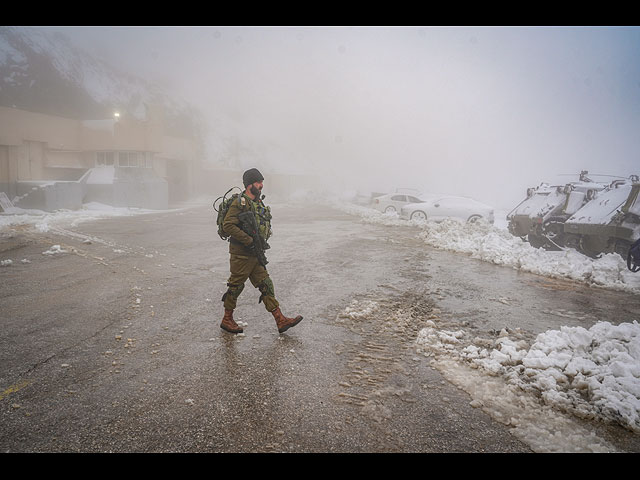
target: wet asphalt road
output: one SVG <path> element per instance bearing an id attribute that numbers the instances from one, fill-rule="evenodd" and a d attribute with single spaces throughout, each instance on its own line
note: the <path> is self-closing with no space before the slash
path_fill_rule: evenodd
<path id="1" fill-rule="evenodd" d="M 415 347 L 416 335 L 429 319 L 454 318 L 484 335 L 506 327 L 520 328 L 531 335 L 564 325 L 589 326 L 599 320 L 621 323 L 640 313 L 640 300 L 635 296 L 527 274 L 425 246 L 413 230 L 363 224 L 359 219 L 325 207 L 273 205 L 274 227 L 268 266 L 284 314 L 302 316 L 302 323 L 279 336 L 272 316 L 258 302 L 259 293 L 248 281 L 234 317 L 245 324 L 245 334 L 236 337 L 219 329 L 228 269 L 228 246 L 217 237 L 210 203 L 163 213 L 114 218 L 52 228 L 43 234 L 20 226 L 0 235 L 0 260 L 13 259 L 12 266 L 0 268 L 1 327 L 0 345 L 0 452 L 531 452 L 530 448 L 512 435 L 507 427 L 470 405 L 470 396 L 446 380 Z M 609 438 L 627 451 L 640 451 L 636 437 L 614 429 Z M 358 309 L 372 300 L 383 306 L 374 314 L 358 318 Z M 43 255 L 52 245 L 60 245 L 67 253 Z"/>

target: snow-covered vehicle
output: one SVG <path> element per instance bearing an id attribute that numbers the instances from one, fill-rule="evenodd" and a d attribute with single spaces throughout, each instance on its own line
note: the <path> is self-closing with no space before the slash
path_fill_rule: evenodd
<path id="1" fill-rule="evenodd" d="M 493 224 L 494 220 L 494 209 L 490 206 L 470 198 L 450 195 L 441 195 L 418 202 L 406 205 L 401 210 L 400 217 L 412 220 L 420 220 L 441 221 L 448 218 L 458 219 L 467 222 L 472 222 L 483 218 L 488 222 Z"/>
<path id="2" fill-rule="evenodd" d="M 514 235 L 527 239 L 531 245 L 537 248 L 556 249 L 565 247 L 565 240 L 563 236 L 563 224 L 567 220 L 588 202 L 595 197 L 596 193 L 605 189 L 606 185 L 590 180 L 587 171 L 582 171 L 578 181 L 568 183 L 564 185 L 551 185 L 543 183 L 537 187 L 527 189 L 527 197 L 507 215 L 509 231 Z"/>
<path id="3" fill-rule="evenodd" d="M 424 201 L 417 196 L 405 194 L 406 193 L 393 193 L 379 196 L 372 199 L 372 207 L 375 209 L 384 213 L 399 213 L 403 206 L 412 203 L 418 203 Z"/>
<path id="4" fill-rule="evenodd" d="M 626 261 L 629 248 L 640 236 L 640 202 L 639 198 L 640 182 L 638 176 L 632 175 L 629 179 L 615 180 L 603 190 L 596 193 L 590 201 L 576 212 L 564 223 L 563 233 L 564 245 L 573 246 L 586 255 L 596 257 L 603 253 L 619 253 Z"/>

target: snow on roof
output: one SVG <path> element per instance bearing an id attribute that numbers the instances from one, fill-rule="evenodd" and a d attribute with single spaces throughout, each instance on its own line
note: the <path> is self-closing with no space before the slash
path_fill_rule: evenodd
<path id="1" fill-rule="evenodd" d="M 597 224 L 601 225 L 609 223 L 613 217 L 626 201 L 630 194 L 632 185 L 629 183 L 625 183 L 598 193 L 595 199 L 589 202 L 575 213 L 572 217 L 566 221 L 570 224 L 575 223 L 596 225 Z"/>

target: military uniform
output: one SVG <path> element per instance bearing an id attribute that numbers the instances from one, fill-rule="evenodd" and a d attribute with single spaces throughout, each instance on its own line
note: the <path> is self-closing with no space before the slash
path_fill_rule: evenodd
<path id="1" fill-rule="evenodd" d="M 250 210 L 255 214 L 261 237 L 267 241 L 271 235 L 271 215 L 270 210 L 258 197 L 254 201 L 244 193 L 233 199 L 224 220 L 223 229 L 230 237 L 229 241 L 230 267 L 231 274 L 227 282 L 228 289 L 223 298 L 225 310 L 234 310 L 239 296 L 244 288 L 246 280 L 249 279 L 254 287 L 259 289 L 261 293 L 259 302 L 263 302 L 267 311 L 272 312 L 278 308 L 279 304 L 275 297 L 273 283 L 265 267 L 260 264 L 255 253 L 251 248 L 253 241 L 252 237 L 243 231 L 240 227 L 239 214 Z"/>
<path id="2" fill-rule="evenodd" d="M 242 333 L 243 329 L 237 325 L 233 318 L 233 311 L 236 307 L 238 298 L 244 288 L 246 280 L 249 279 L 254 287 L 259 289 L 261 293 L 259 302 L 263 302 L 266 309 L 273 315 L 280 334 L 297 324 L 304 318 L 299 315 L 293 318 L 286 317 L 281 311 L 279 304 L 275 297 L 273 284 L 265 267 L 261 264 L 255 251 L 252 247 L 253 238 L 241 229 L 239 215 L 245 212 L 252 212 L 255 216 L 259 234 L 265 249 L 269 248 L 267 241 L 271 235 L 271 215 L 269 207 L 266 207 L 260 198 L 263 178 L 260 172 L 256 168 L 244 171 L 243 178 L 245 192 L 237 196 L 233 197 L 222 223 L 222 229 L 229 237 L 230 269 L 231 273 L 227 284 L 228 288 L 222 298 L 224 304 L 225 312 L 220 327 L 231 333 Z M 246 192 L 251 192 L 253 199 Z"/>

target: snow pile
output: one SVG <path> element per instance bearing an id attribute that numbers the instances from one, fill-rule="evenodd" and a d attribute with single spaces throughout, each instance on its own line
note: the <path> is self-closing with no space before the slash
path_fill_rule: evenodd
<path id="1" fill-rule="evenodd" d="M 46 251 L 42 252 L 43 255 L 53 255 L 65 253 L 68 253 L 68 251 L 63 249 L 60 245 L 53 245 L 51 248 Z"/>
<path id="2" fill-rule="evenodd" d="M 403 220 L 395 213 L 382 213 L 374 209 L 349 203 L 332 203 L 331 206 L 340 210 L 348 214 L 361 217 L 365 222 L 391 226 L 406 226 L 410 225 L 415 226 L 419 226 L 423 224 L 423 222 L 412 220 Z"/>
<path id="3" fill-rule="evenodd" d="M 498 376 L 520 391 L 531 393 L 540 398 L 544 404 L 586 419 L 596 419 L 615 422 L 635 432 L 640 432 L 640 324 L 635 321 L 616 325 L 606 322 L 598 322 L 588 330 L 582 327 L 563 327 L 559 330 L 550 330 L 537 336 L 531 347 L 517 332 L 502 331 L 496 340 L 490 341 L 477 338 L 467 340 L 464 330 L 449 331 L 438 329 L 433 322 L 420 331 L 416 341 L 419 349 L 427 355 L 465 363 L 492 376 Z"/>
<path id="4" fill-rule="evenodd" d="M 618 254 L 605 254 L 597 259 L 592 259 L 572 249 L 561 251 L 549 251 L 534 248 L 528 243 L 510 234 L 505 228 L 501 228 L 484 221 L 466 223 L 455 220 L 447 220 L 440 222 L 423 222 L 415 220 L 405 220 L 394 214 L 385 214 L 370 208 L 347 204 L 334 204 L 333 206 L 346 213 L 361 217 L 365 222 L 391 226 L 411 226 L 420 228 L 419 237 L 427 244 L 434 247 L 468 254 L 477 259 L 545 276 L 559 278 L 567 278 L 589 284 L 636 293 L 640 293 L 640 276 L 628 270 L 626 263 Z"/>
<path id="5" fill-rule="evenodd" d="M 345 307 L 344 311 L 338 316 L 343 318 L 347 318 L 353 320 L 366 319 L 373 313 L 379 310 L 379 306 L 377 302 L 373 301 L 367 301 L 361 302 L 357 300 L 353 300 L 349 306 Z"/>
<path id="6" fill-rule="evenodd" d="M 577 418 L 560 412 L 552 407 L 543 404 L 533 395 L 525 395 L 516 387 L 506 382 L 502 377 L 485 375 L 468 365 L 445 359 L 438 361 L 436 366 L 447 379 L 474 397 L 470 403 L 472 407 L 481 409 L 495 420 L 509 427 L 510 433 L 529 446 L 534 452 L 545 453 L 599 453 L 620 451 L 614 446 L 599 436 L 587 426 L 581 424 Z"/>
<path id="7" fill-rule="evenodd" d="M 115 207 L 95 202 L 83 204 L 83 208 L 79 210 L 59 210 L 55 212 L 45 212 L 40 210 L 15 208 L 12 215 L 0 215 L 0 231 L 8 227 L 24 225 L 29 226 L 42 233 L 48 232 L 52 226 L 65 225 L 76 226 L 82 222 L 118 216 L 128 216 L 152 213 L 159 213 L 163 211 L 123 207 Z"/>
<path id="8" fill-rule="evenodd" d="M 522 359 L 522 373 L 529 382 L 528 388 L 533 388 L 540 391 L 545 402 L 560 406 L 576 414 L 587 418 L 600 416 L 615 421 L 632 430 L 640 433 L 640 325 L 635 321 L 614 326 L 608 322 L 599 322 L 588 330 L 581 327 L 563 327 L 558 331 L 549 331 L 538 336 L 534 344 Z"/>
<path id="9" fill-rule="evenodd" d="M 559 278 L 568 278 L 586 283 L 624 290 L 640 292 L 640 278 L 629 271 L 624 260 L 618 254 L 605 254 L 597 259 L 590 258 L 572 249 L 561 251 L 549 251 L 534 248 L 528 243 L 512 235 L 508 231 L 499 229 L 485 222 L 464 223 L 448 220 L 439 223 L 427 222 L 419 235 L 427 244 L 440 248 L 469 254 L 474 258 L 493 263 L 508 266 L 541 275 Z"/>

